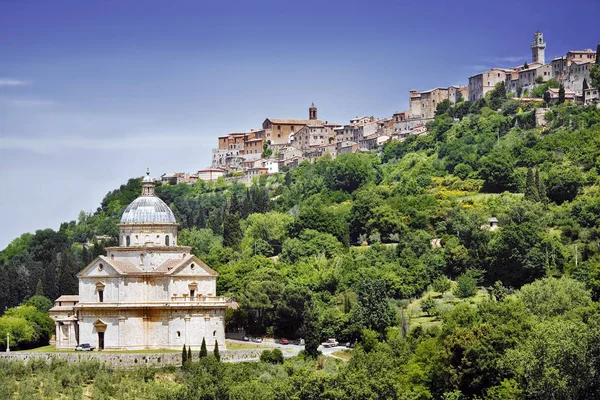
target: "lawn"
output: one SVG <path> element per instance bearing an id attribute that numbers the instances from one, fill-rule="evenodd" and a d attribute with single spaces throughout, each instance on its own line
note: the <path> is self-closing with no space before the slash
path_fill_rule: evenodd
<path id="1" fill-rule="evenodd" d="M 349 350 L 345 349 L 345 350 L 336 351 L 332 353 L 331 354 L 336 357 L 337 357 L 346 361 L 350 360 L 352 354 L 351 350 Z"/>
<path id="2" fill-rule="evenodd" d="M 247 343 L 242 343 L 236 342 L 226 341 L 226 344 L 227 350 L 244 350 L 265 349 L 269 349 L 273 347 L 275 347 L 267 344 L 257 344 L 249 342 Z"/>
<path id="3" fill-rule="evenodd" d="M 181 352 L 181 350 L 161 349 L 157 349 L 155 350 L 103 350 L 102 353 L 113 354 L 111 353 L 124 354 L 153 354 L 176 353 Z M 75 350 L 56 350 L 55 345 L 48 345 L 40 347 L 37 348 L 24 350 L 20 350 L 20 352 L 47 353 L 75 353 Z"/>
<path id="4" fill-rule="evenodd" d="M 463 299 L 456 298 L 450 291 L 443 294 L 433 291 L 426 292 L 421 298 L 413 300 L 407 307 L 406 310 L 410 318 L 410 327 L 421 326 L 427 328 L 438 325 L 442 322 L 439 316 L 431 316 L 423 312 L 420 307 L 421 301 L 429 296 L 434 299 L 439 310 L 443 314 L 449 311 L 458 304 L 465 303 L 476 305 L 489 298 L 487 290 L 480 288 L 474 297 Z"/>

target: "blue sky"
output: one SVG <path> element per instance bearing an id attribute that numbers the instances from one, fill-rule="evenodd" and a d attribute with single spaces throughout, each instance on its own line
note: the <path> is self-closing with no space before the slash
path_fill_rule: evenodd
<path id="1" fill-rule="evenodd" d="M 80 210 L 94 211 L 106 193 L 150 166 L 153 176 L 175 171 L 193 172 L 208 165 L 217 136 L 233 131 L 260 127 L 265 118 L 306 118 L 311 101 L 319 107 L 319 118 L 342 123 L 358 115 L 388 116 L 408 106 L 408 90 L 468 83 L 468 77 L 490 66 L 513 66 L 531 59 L 529 46 L 536 29 L 543 30 L 547 44 L 547 60 L 569 50 L 595 47 L 600 40 L 600 28 L 586 16 L 600 15 L 599 1 L 453 1 L 238 1 L 203 2 L 199 1 L 104 0 L 68 1 L 0 0 L 0 211 L 0 249 L 21 233 L 47 227 L 57 229 L 60 222 L 75 219 Z"/>

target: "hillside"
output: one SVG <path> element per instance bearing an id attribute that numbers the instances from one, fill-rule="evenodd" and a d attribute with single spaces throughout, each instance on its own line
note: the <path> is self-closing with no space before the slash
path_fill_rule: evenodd
<path id="1" fill-rule="evenodd" d="M 171 206 L 181 226 L 179 244 L 192 246 L 194 253 L 219 272 L 218 293 L 235 297 L 241 307 L 227 316 L 228 329 L 243 328 L 252 334 L 291 338 L 312 336 L 362 342 L 349 364 L 338 371 L 303 371 L 319 382 L 321 394 L 331 390 L 334 398 L 472 398 L 479 395 L 488 398 L 572 398 L 599 391 L 600 317 L 597 301 L 600 297 L 600 109 L 566 104 L 552 106 L 545 114 L 546 127 L 536 127 L 535 110 L 543 104 L 522 104 L 507 98 L 501 87 L 476 103 L 440 104 L 437 118 L 428 126 L 429 134 L 387 144 L 380 154 L 348 154 L 332 159 L 324 157 L 282 174 L 261 177 L 251 187 L 224 182 L 157 187 L 158 196 Z M 54 298 L 77 290 L 76 272 L 114 241 L 96 238 L 103 235 L 116 236 L 119 216 L 140 191 L 140 179 L 133 179 L 107 195 L 96 212 L 62 224 L 58 231 L 46 230 L 20 236 L 0 253 L 0 309 L 11 308 L 35 294 Z M 433 287 L 435 292 L 452 292 L 454 298 L 472 298 L 484 286 L 476 301 L 446 301 L 435 310 L 441 324 L 417 323 L 410 318 L 419 314 L 410 303 Z M 498 218 L 498 228 L 491 228 L 489 218 Z M 278 379 L 262 383 L 273 386 Z"/>

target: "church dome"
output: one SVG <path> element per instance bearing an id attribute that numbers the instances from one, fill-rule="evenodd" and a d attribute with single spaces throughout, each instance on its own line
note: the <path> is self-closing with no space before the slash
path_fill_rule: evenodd
<path id="1" fill-rule="evenodd" d="M 175 217 L 172 211 L 165 202 L 155 196 L 140 196 L 129 205 L 124 212 L 121 218 L 121 223 L 125 224 L 146 223 L 176 223 Z"/>
<path id="2" fill-rule="evenodd" d="M 149 170 L 146 174 L 142 181 L 142 195 L 133 201 L 125 210 L 121 218 L 121 224 L 171 224 L 175 224 L 176 220 L 172 211 L 164 201 L 154 195 L 154 181 L 149 175 Z"/>

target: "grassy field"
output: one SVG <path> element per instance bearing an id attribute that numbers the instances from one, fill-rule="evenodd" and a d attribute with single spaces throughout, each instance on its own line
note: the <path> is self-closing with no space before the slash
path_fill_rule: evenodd
<path id="1" fill-rule="evenodd" d="M 345 349 L 345 350 L 336 351 L 330 354 L 346 361 L 350 360 L 352 354 L 351 350 L 349 350 Z"/>
<path id="2" fill-rule="evenodd" d="M 442 314 L 449 311 L 455 306 L 460 303 L 477 304 L 489 298 L 487 290 L 480 288 L 474 297 L 463 299 L 456 298 L 451 292 L 447 292 L 442 295 L 440 292 L 428 291 L 420 298 L 412 301 L 408 306 L 406 310 L 410 318 L 410 327 L 422 326 L 423 328 L 427 328 L 441 324 L 441 320 L 439 316 L 430 316 L 422 311 L 420 305 L 421 301 L 429 296 L 435 300 L 438 308 Z"/>
<path id="3" fill-rule="evenodd" d="M 269 349 L 273 347 L 275 347 L 267 344 L 257 344 L 249 342 L 247 343 L 242 343 L 236 342 L 226 341 L 226 344 L 227 350 L 244 350 L 265 349 Z"/>
<path id="4" fill-rule="evenodd" d="M 156 354 L 173 353 L 177 353 L 182 350 L 160 349 L 154 350 L 102 350 L 103 353 L 111 354 L 115 353 L 122 354 Z M 56 350 L 55 345 L 49 345 L 41 347 L 25 350 L 20 350 L 20 352 L 47 353 L 75 353 L 75 350 Z"/>

